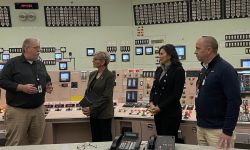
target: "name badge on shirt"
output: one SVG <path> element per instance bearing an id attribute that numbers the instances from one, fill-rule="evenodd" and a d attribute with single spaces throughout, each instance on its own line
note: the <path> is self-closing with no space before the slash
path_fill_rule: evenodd
<path id="1" fill-rule="evenodd" d="M 37 90 L 38 88 L 38 93 L 42 93 L 42 86 L 40 85 L 38 85 Z"/>
<path id="2" fill-rule="evenodd" d="M 199 89 L 197 89 L 196 92 L 195 98 L 197 98 L 199 93 Z"/>
<path id="3" fill-rule="evenodd" d="M 205 84 L 205 78 L 202 82 L 202 86 L 206 85 Z"/>

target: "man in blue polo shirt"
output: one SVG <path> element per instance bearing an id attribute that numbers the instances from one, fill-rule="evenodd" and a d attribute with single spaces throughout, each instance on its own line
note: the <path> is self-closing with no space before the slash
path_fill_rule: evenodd
<path id="1" fill-rule="evenodd" d="M 233 67 L 233 66 L 223 59 L 222 59 L 218 53 L 218 44 L 217 40 L 213 37 L 209 36 L 202 36 L 197 40 L 195 54 L 197 58 L 201 63 L 202 67 L 197 83 L 196 100 L 195 100 L 197 116 L 197 139 L 199 145 L 205 145 L 214 146 L 220 148 L 226 148 L 233 147 L 235 138 L 235 136 L 233 132 L 237 123 L 241 102 L 240 90 L 238 78 L 237 73 Z"/>

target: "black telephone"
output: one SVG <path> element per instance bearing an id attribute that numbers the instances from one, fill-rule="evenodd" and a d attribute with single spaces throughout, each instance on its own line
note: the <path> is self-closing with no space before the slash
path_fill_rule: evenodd
<path id="1" fill-rule="evenodd" d="M 141 141 L 138 136 L 138 133 L 125 132 L 124 135 L 121 135 L 114 138 L 116 139 L 114 139 L 110 148 L 110 150 L 139 150 L 141 142 Z"/>
<path id="2" fill-rule="evenodd" d="M 175 137 L 173 136 L 158 136 L 152 135 L 149 140 L 148 143 L 148 150 L 162 150 L 160 149 L 169 150 L 174 150 L 175 148 Z"/>

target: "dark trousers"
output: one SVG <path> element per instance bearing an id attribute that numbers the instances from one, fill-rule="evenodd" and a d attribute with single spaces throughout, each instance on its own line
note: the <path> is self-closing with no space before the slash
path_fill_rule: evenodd
<path id="1" fill-rule="evenodd" d="M 111 141 L 112 141 L 111 124 L 112 119 L 111 118 L 109 119 L 98 119 L 90 117 L 90 121 L 92 137 L 92 141 L 94 142 Z"/>
<path id="2" fill-rule="evenodd" d="M 178 136 L 178 132 L 181 120 L 181 116 L 171 117 L 169 117 L 164 114 L 159 114 L 154 116 L 155 126 L 156 124 L 157 135 L 162 135 L 175 136 L 175 140 L 177 140 Z"/>

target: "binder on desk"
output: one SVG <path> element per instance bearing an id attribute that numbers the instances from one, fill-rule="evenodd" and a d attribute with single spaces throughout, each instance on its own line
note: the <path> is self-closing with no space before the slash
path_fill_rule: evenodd
<path id="1" fill-rule="evenodd" d="M 85 96 L 79 103 L 81 107 L 88 107 L 92 104 L 94 100 L 99 98 L 99 96 L 93 91 L 89 92 L 88 92 Z"/>

